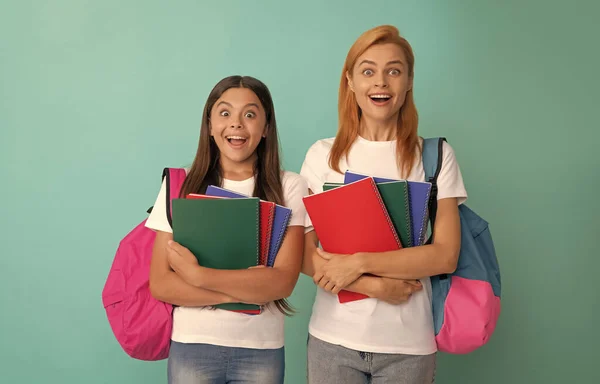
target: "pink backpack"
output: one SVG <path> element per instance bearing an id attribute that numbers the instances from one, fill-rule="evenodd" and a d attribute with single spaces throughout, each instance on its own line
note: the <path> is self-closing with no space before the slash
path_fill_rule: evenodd
<path id="1" fill-rule="evenodd" d="M 112 330 L 117 340 L 125 352 L 135 359 L 151 361 L 168 358 L 172 326 L 172 305 L 155 299 L 150 293 L 149 286 L 149 273 L 155 232 L 145 226 L 145 220 L 139 224 L 121 240 L 108 275 L 102 294 L 102 301 Z M 171 224 L 170 208 L 172 199 L 178 197 L 180 189 L 186 177 L 185 169 L 165 168 L 163 172 L 163 180 L 166 179 L 167 191 L 167 218 Z"/>

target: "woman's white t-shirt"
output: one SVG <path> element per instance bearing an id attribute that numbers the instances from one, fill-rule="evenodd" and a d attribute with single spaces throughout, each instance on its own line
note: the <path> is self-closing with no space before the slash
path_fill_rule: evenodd
<path id="1" fill-rule="evenodd" d="M 309 327 L 310 334 L 326 342 L 365 352 L 422 355 L 430 354 L 437 351 L 434 332 L 431 303 L 431 284 L 429 278 L 421 279 L 423 289 L 413 294 L 406 303 L 394 305 L 372 298 L 341 304 L 336 296 L 318 287 Z M 349 170 L 366 175 L 392 179 L 401 179 L 401 174 L 397 166 L 396 141 L 369 141 L 359 136 L 351 148 L 347 158 L 342 158 L 339 169 L 343 172 Z M 335 138 L 328 138 L 316 142 L 308 150 L 300 173 L 308 182 L 308 187 L 315 193 L 321 193 L 325 182 L 343 182 L 344 175 L 333 170 L 328 165 L 329 155 Z M 445 142 L 443 148 L 443 163 L 438 179 L 438 199 L 456 197 L 461 205 L 467 197 L 460 169 L 451 146 Z M 425 181 L 425 175 L 421 158 L 418 155 L 408 180 L 413 181 Z M 312 224 L 307 214 L 305 233 L 313 230 Z"/>
<path id="2" fill-rule="evenodd" d="M 211 309 L 200 307 L 175 307 L 173 314 L 173 321 L 172 340 L 183 343 L 204 343 L 223 346 L 262 349 L 272 349 L 281 348 L 284 344 L 284 315 L 278 311 L 273 303 L 269 303 L 260 315 L 248 315 L 220 309 Z M 298 174 L 286 171 L 282 175 L 282 183 L 285 205 L 293 211 L 288 226 L 304 226 L 306 212 L 302 200 L 308 193 L 306 181 Z M 156 230 L 172 233 L 166 214 L 166 186 L 164 180 L 152 211 L 146 222 L 146 227 Z M 249 196 L 253 195 L 254 185 L 254 177 L 241 181 L 224 180 L 222 187 Z"/>

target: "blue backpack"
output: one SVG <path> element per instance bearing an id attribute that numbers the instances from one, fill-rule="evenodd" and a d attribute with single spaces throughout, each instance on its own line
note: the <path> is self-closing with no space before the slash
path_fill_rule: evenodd
<path id="1" fill-rule="evenodd" d="M 499 267 L 491 234 L 487 222 L 464 204 L 460 204 L 459 209 L 461 228 L 461 247 L 457 267 L 454 273 L 431 277 L 434 325 L 438 350 L 449 353 L 460 354 L 468 353 L 486 344 L 494 332 L 501 309 L 500 299 L 501 293 L 501 281 Z M 424 140 L 422 160 L 427 181 L 432 183 L 431 195 L 429 203 L 429 216 L 432 230 L 434 226 L 437 207 L 437 178 L 442 166 L 444 138 L 430 138 Z"/>

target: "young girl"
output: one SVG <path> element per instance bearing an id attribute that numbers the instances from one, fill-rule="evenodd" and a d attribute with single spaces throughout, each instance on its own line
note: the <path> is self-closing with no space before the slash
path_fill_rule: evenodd
<path id="1" fill-rule="evenodd" d="M 173 241 L 172 231 L 166 216 L 166 185 L 162 185 L 153 210 L 145 225 L 157 232 L 150 271 L 150 289 L 154 298 L 174 305 L 172 341 L 168 363 L 168 382 L 173 384 L 204 383 L 283 383 L 284 371 L 284 316 L 291 309 L 284 299 L 290 295 L 297 281 L 301 266 L 304 242 L 303 235 L 305 211 L 301 198 L 308 193 L 307 183 L 297 174 L 281 171 L 278 144 L 277 124 L 270 92 L 262 82 L 251 77 L 232 76 L 221 80 L 213 89 L 208 97 L 203 114 L 198 150 L 181 190 L 180 198 L 190 193 L 204 193 L 208 185 L 214 185 L 284 205 L 293 210 L 289 226 L 273 267 L 242 270 L 218 270 L 201 267 L 189 250 Z M 230 302 L 267 304 L 260 315 L 247 315 L 225 310 L 203 307 Z M 236 241 L 236 233 L 231 233 L 231 241 Z"/>
<path id="2" fill-rule="evenodd" d="M 438 182 L 438 207 L 432 244 L 383 253 L 344 255 L 328 254 L 319 249 L 317 234 L 307 227 L 303 273 L 312 277 L 318 287 L 309 327 L 308 362 L 308 383 L 407 383 L 433 383 L 436 347 L 432 317 L 430 276 L 452 272 L 456 267 L 460 244 L 460 231 L 458 207 L 467 197 L 460 170 L 450 146 L 445 143 L 443 163 Z M 393 179 L 425 181 L 421 155 L 422 140 L 417 134 L 417 113 L 413 99 L 414 56 L 409 44 L 393 26 L 381 26 L 368 31 L 358 38 L 348 53 L 342 75 L 339 94 L 339 129 L 336 137 L 317 141 L 308 151 L 300 173 L 307 179 L 310 192 L 320 193 L 324 182 L 342 182 L 347 169 L 363 174 Z M 336 295 L 342 288 L 372 297 L 340 305 Z"/>

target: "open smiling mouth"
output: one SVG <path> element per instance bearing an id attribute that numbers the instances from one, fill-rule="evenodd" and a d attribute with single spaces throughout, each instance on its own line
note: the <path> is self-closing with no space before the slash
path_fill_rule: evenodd
<path id="1" fill-rule="evenodd" d="M 369 95 L 369 97 L 374 104 L 377 105 L 384 105 L 388 103 L 391 99 L 391 95 L 387 94 L 371 94 L 373 95 Z"/>
<path id="2" fill-rule="evenodd" d="M 244 145 L 246 143 L 247 139 L 241 136 L 227 136 L 226 138 L 229 143 L 233 146 L 236 147 Z"/>

